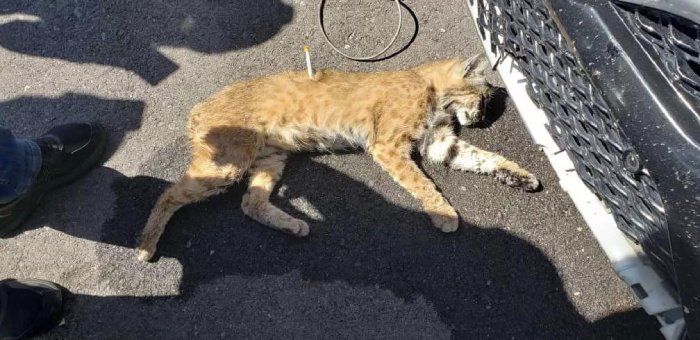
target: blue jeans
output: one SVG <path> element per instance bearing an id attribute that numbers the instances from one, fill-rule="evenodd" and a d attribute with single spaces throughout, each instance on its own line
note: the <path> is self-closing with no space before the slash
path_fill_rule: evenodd
<path id="1" fill-rule="evenodd" d="M 31 140 L 21 139 L 15 138 L 10 130 L 0 127 L 0 204 L 11 202 L 26 192 L 34 182 L 41 167 L 42 160 L 39 146 Z"/>

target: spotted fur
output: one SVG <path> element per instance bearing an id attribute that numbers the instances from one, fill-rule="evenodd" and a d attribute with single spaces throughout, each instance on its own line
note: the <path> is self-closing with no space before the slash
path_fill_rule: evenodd
<path id="1" fill-rule="evenodd" d="M 309 235 L 308 224 L 287 214 L 269 202 L 270 193 L 281 176 L 289 153 L 304 151 L 334 151 L 348 149 L 363 149 L 397 182 L 418 199 L 436 227 L 445 233 L 455 231 L 458 226 L 458 216 L 455 210 L 411 159 L 411 153 L 415 148 L 430 161 L 444 164 L 452 169 L 494 175 L 500 182 L 532 191 L 540 184 L 535 177 L 504 157 L 479 149 L 457 138 L 452 125 L 455 119 L 462 125 L 471 125 L 482 120 L 482 102 L 492 90 L 482 75 L 489 65 L 479 56 L 467 60 L 455 59 L 439 61 L 405 70 L 373 73 L 352 73 L 329 70 L 318 71 L 311 80 L 304 71 L 289 72 L 233 84 L 192 108 L 187 130 L 192 144 L 192 161 L 185 175 L 159 197 L 145 226 L 137 253 L 138 259 L 146 261 L 152 257 L 167 222 L 180 207 L 219 193 L 245 175 L 249 175 L 249 187 L 242 200 L 242 211 L 251 218 L 272 228 L 300 237 Z"/>

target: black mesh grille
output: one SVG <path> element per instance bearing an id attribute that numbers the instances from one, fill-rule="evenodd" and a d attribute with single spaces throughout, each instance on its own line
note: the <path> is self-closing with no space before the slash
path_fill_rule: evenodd
<path id="1" fill-rule="evenodd" d="M 479 14 L 477 21 L 482 37 L 485 30 L 502 39 L 491 39 L 491 49 L 499 55 L 510 54 L 516 60 L 519 70 L 528 78 L 528 93 L 538 106 L 547 113 L 550 123 L 549 130 L 559 147 L 567 151 L 583 181 L 604 201 L 614 216 L 620 229 L 641 245 L 647 254 L 673 277 L 673 269 L 662 201 L 652 178 L 645 173 L 635 173 L 625 170 L 624 158 L 633 152 L 633 148 L 622 132 L 601 94 L 592 84 L 576 60 L 565 40 L 548 14 L 543 0 L 469 0 L 477 3 Z"/>
<path id="2" fill-rule="evenodd" d="M 621 11 L 630 28 L 642 39 L 648 43 L 654 54 L 659 56 L 667 75 L 671 79 L 696 100 L 700 101 L 700 25 L 668 13 L 642 7 L 635 7 L 627 5 L 620 5 Z"/>

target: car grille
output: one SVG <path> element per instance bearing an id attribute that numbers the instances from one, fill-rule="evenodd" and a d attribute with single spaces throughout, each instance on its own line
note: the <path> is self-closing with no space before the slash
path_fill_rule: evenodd
<path id="1" fill-rule="evenodd" d="M 644 171 L 636 172 L 626 170 L 625 161 L 636 155 L 601 94 L 587 77 L 554 22 L 550 17 L 543 0 L 476 0 L 479 15 L 478 28 L 483 38 L 485 29 L 493 36 L 502 37 L 501 41 L 491 40 L 491 48 L 498 56 L 510 55 L 515 59 L 518 69 L 528 78 L 528 93 L 535 103 L 546 112 L 550 122 L 549 131 L 560 148 L 566 151 L 575 165 L 575 169 L 587 186 L 603 200 L 613 215 L 620 229 L 641 246 L 652 260 L 674 278 L 669 241 L 663 204 L 653 179 Z"/>
<path id="2" fill-rule="evenodd" d="M 620 5 L 621 11 L 628 25 L 636 34 L 650 45 L 654 53 L 659 56 L 664 68 L 666 75 L 695 100 L 700 103 L 700 26 L 688 20 L 663 12 L 647 8 L 627 5 Z"/>

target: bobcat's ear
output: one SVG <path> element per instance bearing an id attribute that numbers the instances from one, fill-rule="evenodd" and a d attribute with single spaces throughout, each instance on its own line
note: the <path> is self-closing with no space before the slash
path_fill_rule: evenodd
<path id="1" fill-rule="evenodd" d="M 480 53 L 475 55 L 460 63 L 458 71 L 462 77 L 467 79 L 474 78 L 484 78 L 484 72 L 488 70 L 490 67 L 489 61 L 483 53 Z"/>

